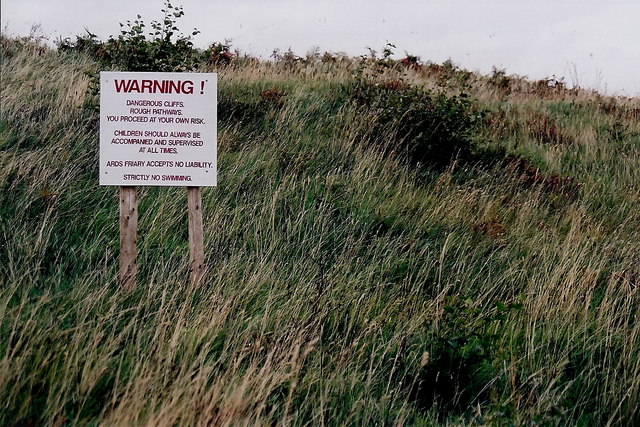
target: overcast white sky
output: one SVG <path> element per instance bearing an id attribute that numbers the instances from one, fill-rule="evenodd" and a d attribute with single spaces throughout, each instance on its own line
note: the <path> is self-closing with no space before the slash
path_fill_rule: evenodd
<path id="1" fill-rule="evenodd" d="M 193 40 L 197 46 L 205 47 L 212 42 L 232 39 L 234 46 L 254 55 L 267 58 L 276 47 L 284 51 L 290 47 L 301 56 L 314 47 L 330 51 L 343 51 L 351 55 L 365 54 L 368 46 L 379 51 L 389 41 L 397 46 L 397 57 L 402 57 L 406 51 L 428 61 L 441 62 L 450 58 L 459 66 L 489 74 L 493 66 L 506 69 L 507 73 L 523 75 L 536 79 L 548 76 L 564 77 L 568 84 L 577 84 L 620 95 L 640 96 L 640 0 L 385 0 L 174 0 L 173 5 L 184 5 L 185 16 L 179 21 L 179 28 L 186 33 L 195 27 L 202 32 Z M 161 18 L 162 0 L 1 0 L 2 30 L 9 34 L 28 34 L 33 24 L 40 24 L 42 32 L 53 40 L 82 33 L 85 27 L 105 39 L 120 32 L 119 24 L 140 14 L 147 23 Z"/>

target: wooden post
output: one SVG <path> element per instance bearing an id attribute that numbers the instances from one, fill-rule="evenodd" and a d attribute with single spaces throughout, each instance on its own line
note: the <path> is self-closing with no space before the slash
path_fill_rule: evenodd
<path id="1" fill-rule="evenodd" d="M 189 241 L 189 264 L 190 280 L 192 284 L 197 284 L 202 281 L 205 272 L 204 255 L 203 226 L 201 203 L 201 191 L 200 187 L 187 187 L 188 205 L 188 219 L 189 223 L 188 227 Z"/>
<path id="2" fill-rule="evenodd" d="M 136 187 L 132 186 L 120 186 L 120 249 L 119 276 L 120 284 L 128 289 L 132 289 L 136 287 L 137 265 L 136 261 L 137 253 L 136 243 L 137 241 L 137 229 L 138 215 L 136 191 Z"/>

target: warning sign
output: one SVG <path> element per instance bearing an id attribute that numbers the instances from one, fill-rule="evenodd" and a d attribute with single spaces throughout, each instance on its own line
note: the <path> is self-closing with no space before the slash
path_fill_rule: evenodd
<path id="1" fill-rule="evenodd" d="M 151 73 L 129 72 L 100 72 L 100 185 L 137 186 L 143 185 L 160 186 L 216 186 L 217 179 L 217 75 L 213 73 Z"/>

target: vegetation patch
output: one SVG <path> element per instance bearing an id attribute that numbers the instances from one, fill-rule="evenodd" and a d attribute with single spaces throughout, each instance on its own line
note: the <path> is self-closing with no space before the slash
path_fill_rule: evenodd
<path id="1" fill-rule="evenodd" d="M 455 159 L 470 160 L 474 145 L 475 132 L 481 125 L 484 112 L 464 94 L 449 96 L 443 93 L 435 94 L 416 87 L 412 87 L 398 80 L 387 81 L 380 83 L 364 79 L 356 83 L 352 97 L 356 108 L 369 110 L 373 115 L 374 122 L 369 130 L 371 142 L 380 146 L 385 153 L 393 153 L 405 157 L 413 164 L 421 164 L 441 168 L 448 166 Z"/>
<path id="2" fill-rule="evenodd" d="M 550 79 L 535 83 L 499 70 L 487 76 L 461 69 L 450 61 L 435 65 L 412 55 L 394 60 L 392 45 L 362 57 L 312 51 L 303 58 L 288 50 L 264 62 L 231 49 L 227 41 L 197 50 L 175 25 L 184 12 L 167 3 L 159 20 L 148 27 L 140 17 L 124 24 L 120 35 L 101 42 L 89 33 L 51 49 L 38 40 L 0 36 L 0 105 L 0 425 L 308 425 L 633 425 L 640 415 L 640 321 L 640 245 L 640 128 L 638 99 L 607 97 Z M 117 283 L 118 233 L 118 193 L 114 188 L 98 186 L 98 70 L 218 71 L 219 187 L 203 189 L 204 239 L 210 273 L 200 287 L 187 282 L 186 194 L 179 188 L 140 188 L 137 287 L 124 290 Z"/>

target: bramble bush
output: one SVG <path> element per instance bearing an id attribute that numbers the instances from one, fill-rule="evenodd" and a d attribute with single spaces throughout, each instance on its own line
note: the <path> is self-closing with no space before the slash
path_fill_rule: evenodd
<path id="1" fill-rule="evenodd" d="M 202 53 L 195 48 L 190 38 L 198 34 L 200 30 L 194 29 L 189 36 L 182 34 L 177 26 L 178 19 L 184 16 L 183 6 L 173 6 L 168 0 L 161 11 L 164 15 L 161 21 L 152 21 L 149 25 L 151 29 L 150 33 L 145 33 L 147 26 L 140 15 L 132 22 L 128 20 L 126 24 L 120 23 L 121 33 L 117 38 L 112 36 L 105 42 L 100 42 L 95 35 L 87 31 L 86 35 L 76 37 L 75 43 L 66 38 L 58 42 L 58 49 L 62 51 L 81 51 L 89 54 L 98 60 L 103 68 L 112 68 L 123 71 L 148 71 L 161 72 L 190 71 L 196 68 L 202 61 Z"/>
<path id="2" fill-rule="evenodd" d="M 375 143 L 385 145 L 390 131 L 395 145 L 383 147 L 386 151 L 399 153 L 406 156 L 410 163 L 427 165 L 439 168 L 446 167 L 455 157 L 462 160 L 471 159 L 475 145 L 474 136 L 481 125 L 485 112 L 474 104 L 465 93 L 454 96 L 448 96 L 443 93 L 436 94 L 404 83 L 395 81 L 380 84 L 360 76 L 351 95 L 357 108 L 368 109 L 374 113 L 377 118 L 371 130 Z"/>
<path id="3" fill-rule="evenodd" d="M 431 331 L 433 342 L 431 350 L 426 356 L 411 388 L 410 397 L 422 408 L 429 409 L 434 405 L 439 405 L 441 417 L 449 413 L 462 413 L 468 408 L 489 400 L 490 383 L 500 376 L 495 364 L 503 361 L 505 350 L 501 331 L 512 316 L 523 310 L 524 295 L 520 295 L 518 302 L 504 303 L 497 300 L 493 306 L 479 307 L 469 298 L 454 296 L 447 297 L 444 309 L 444 315 L 440 327 Z"/>

